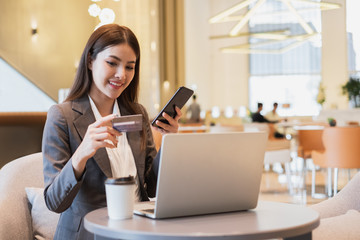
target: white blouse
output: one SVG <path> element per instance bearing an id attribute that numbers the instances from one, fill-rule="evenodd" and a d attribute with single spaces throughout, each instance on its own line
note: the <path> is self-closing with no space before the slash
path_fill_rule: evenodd
<path id="1" fill-rule="evenodd" d="M 113 178 L 126 177 L 130 175 L 134 176 L 136 180 L 135 200 L 140 201 L 140 193 L 138 184 L 137 171 L 133 154 L 127 139 L 125 131 L 122 135 L 117 138 L 118 143 L 116 148 L 106 148 L 107 153 L 109 158 Z M 96 120 L 98 120 L 102 117 L 99 112 L 95 104 L 89 95 L 90 104 Z M 117 101 L 116 100 L 113 109 L 113 114 L 121 116 L 119 108 Z M 108 140 L 105 140 L 111 144 L 113 143 Z"/>

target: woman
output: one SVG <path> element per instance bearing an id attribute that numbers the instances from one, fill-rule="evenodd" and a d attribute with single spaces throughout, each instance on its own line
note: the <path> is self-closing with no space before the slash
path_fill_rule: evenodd
<path id="1" fill-rule="evenodd" d="M 140 201 L 145 201 L 155 196 L 158 158 L 154 143 L 147 113 L 143 106 L 137 103 L 139 83 L 140 49 L 136 37 L 130 29 L 114 24 L 109 24 L 98 28 L 90 37 L 84 49 L 74 83 L 67 98 L 63 103 L 52 106 L 49 110 L 44 130 L 42 149 L 44 162 L 44 177 L 45 185 L 44 196 L 47 207 L 51 210 L 61 214 L 54 239 L 89 239 L 89 233 L 85 231 L 82 220 L 85 214 L 95 209 L 106 206 L 106 201 L 104 181 L 109 177 L 118 177 L 132 175 L 136 177 L 137 183 L 136 198 Z M 123 115 L 143 114 L 143 129 L 139 132 L 120 133 L 111 127 L 111 120 L 118 115 Z M 156 129 L 162 133 L 177 133 L 178 121 L 181 116 L 181 111 L 177 108 L 177 116 L 174 120 L 168 115 L 164 115 L 170 124 L 156 123 L 163 129 Z"/>

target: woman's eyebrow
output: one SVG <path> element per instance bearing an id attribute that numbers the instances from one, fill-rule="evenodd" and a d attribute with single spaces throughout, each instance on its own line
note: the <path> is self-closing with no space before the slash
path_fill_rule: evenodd
<path id="1" fill-rule="evenodd" d="M 119 61 L 121 61 L 121 59 L 114 55 L 110 55 L 109 57 L 113 58 Z M 128 61 L 128 63 L 131 63 L 136 64 L 136 61 Z"/>
<path id="2" fill-rule="evenodd" d="M 110 55 L 109 57 L 113 58 L 119 61 L 121 61 L 121 59 L 114 55 Z"/>

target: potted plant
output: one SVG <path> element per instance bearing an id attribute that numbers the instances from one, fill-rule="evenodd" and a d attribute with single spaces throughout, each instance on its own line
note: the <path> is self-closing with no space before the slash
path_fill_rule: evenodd
<path id="1" fill-rule="evenodd" d="M 330 126 L 332 127 L 336 126 L 336 120 L 335 119 L 330 117 L 330 118 L 327 119 Z"/>
<path id="2" fill-rule="evenodd" d="M 357 108 L 360 107 L 360 78 L 358 77 L 350 77 L 349 81 L 345 84 L 342 87 L 342 92 L 344 95 L 348 95 L 349 102 L 350 101 L 353 105 L 353 106 Z"/>

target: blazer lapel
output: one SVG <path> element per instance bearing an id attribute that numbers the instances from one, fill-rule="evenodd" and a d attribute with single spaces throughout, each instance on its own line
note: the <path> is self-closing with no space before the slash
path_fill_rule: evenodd
<path id="1" fill-rule="evenodd" d="M 82 141 L 86 133 L 87 129 L 89 125 L 95 122 L 95 118 L 93 113 L 91 109 L 90 103 L 87 95 L 79 99 L 73 101 L 72 110 L 80 114 L 75 117 L 73 124 L 79 135 L 81 140 Z M 108 178 L 112 177 L 112 173 L 109 159 L 105 148 L 98 149 L 93 158 L 103 172 Z"/>

